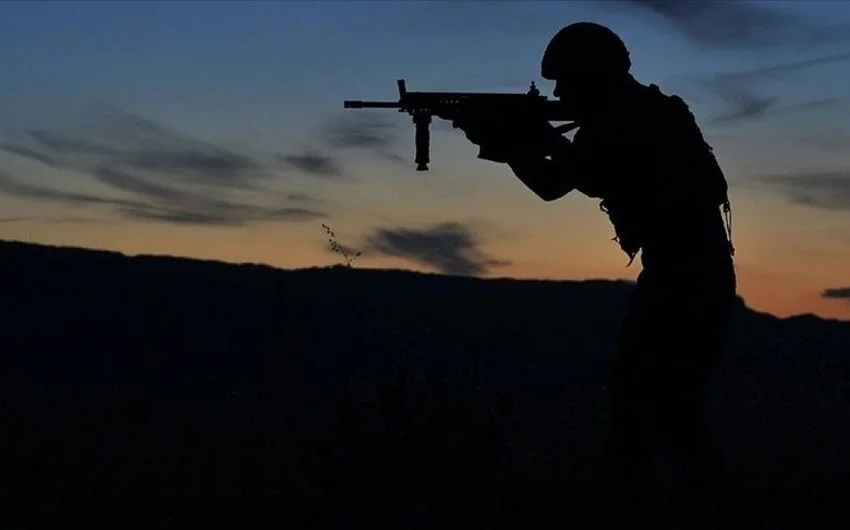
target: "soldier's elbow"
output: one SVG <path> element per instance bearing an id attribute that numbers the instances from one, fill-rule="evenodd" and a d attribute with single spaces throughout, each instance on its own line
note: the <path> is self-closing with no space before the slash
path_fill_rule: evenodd
<path id="1" fill-rule="evenodd" d="M 548 203 L 556 201 L 562 198 L 568 194 L 572 191 L 572 187 L 569 188 L 541 190 L 536 193 L 543 201 Z"/>

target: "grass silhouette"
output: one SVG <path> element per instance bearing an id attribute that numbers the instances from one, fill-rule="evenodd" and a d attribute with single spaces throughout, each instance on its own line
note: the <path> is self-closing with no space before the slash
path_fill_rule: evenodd
<path id="1" fill-rule="evenodd" d="M 343 258 L 345 267 L 351 268 L 354 261 L 361 256 L 361 252 L 359 251 L 352 253 L 340 243 L 336 235 L 329 226 L 323 223 L 322 226 L 325 232 L 328 236 L 328 241 L 330 244 L 330 248 L 332 252 L 340 254 Z"/>

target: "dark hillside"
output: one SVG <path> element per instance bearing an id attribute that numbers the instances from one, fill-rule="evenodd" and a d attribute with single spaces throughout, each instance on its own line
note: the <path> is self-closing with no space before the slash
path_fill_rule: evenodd
<path id="1" fill-rule="evenodd" d="M 494 528 L 531 517 L 559 525 L 594 518 L 606 504 L 595 481 L 605 427 L 604 403 L 615 338 L 632 287 L 628 282 L 487 280 L 396 271 L 335 268 L 286 271 L 265 267 L 163 257 L 126 257 L 117 253 L 0 241 L 0 477 L 0 490 L 15 509 L 2 511 L 4 528 L 195 528 L 226 524 L 236 528 L 301 528 L 301 516 L 310 515 L 313 527 L 364 527 L 391 522 L 390 528 Z M 816 517 L 833 517 L 850 493 L 850 324 L 807 316 L 779 320 L 741 305 L 736 310 L 727 360 L 711 387 L 710 416 L 723 442 L 746 527 L 804 528 Z"/>

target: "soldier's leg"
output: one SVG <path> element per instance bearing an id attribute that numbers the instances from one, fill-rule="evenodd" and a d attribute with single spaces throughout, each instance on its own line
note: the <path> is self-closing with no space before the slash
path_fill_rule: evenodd
<path id="1" fill-rule="evenodd" d="M 651 437 L 648 431 L 648 409 L 650 401 L 642 385 L 641 370 L 633 360 L 625 359 L 623 354 L 617 363 L 612 388 L 612 402 L 610 412 L 610 441 L 612 464 L 616 473 L 625 485 L 639 492 L 646 492 L 647 482 L 650 478 L 650 464 Z"/>
<path id="2" fill-rule="evenodd" d="M 652 348 L 653 338 L 648 322 L 652 320 L 651 292 L 647 292 L 645 283 L 640 278 L 632 299 L 630 310 L 620 333 L 613 375 L 609 416 L 609 461 L 612 477 L 627 506 L 629 517 L 651 518 L 652 512 L 657 509 L 658 485 L 652 462 L 653 440 L 652 412 L 653 400 L 650 391 L 655 374 L 647 368 L 648 351 Z"/>
<path id="3" fill-rule="evenodd" d="M 711 288 L 694 290 L 677 305 L 680 310 L 668 315 L 669 323 L 679 332 L 669 336 L 670 340 L 663 349 L 668 353 L 659 372 L 664 374 L 653 396 L 660 442 L 676 468 L 676 487 L 691 513 L 702 519 L 718 512 L 723 494 L 723 461 L 721 452 L 712 435 L 704 415 L 706 391 L 722 355 L 731 304 L 735 294 L 720 284 Z"/>

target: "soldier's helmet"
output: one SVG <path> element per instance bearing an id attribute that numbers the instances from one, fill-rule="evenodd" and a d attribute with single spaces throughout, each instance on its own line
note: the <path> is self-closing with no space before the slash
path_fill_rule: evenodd
<path id="1" fill-rule="evenodd" d="M 629 73 L 631 66 L 630 54 L 625 44 L 617 34 L 605 26 L 590 22 L 577 22 L 564 27 L 551 39 L 544 52 L 541 64 L 541 74 L 544 79 L 553 80 L 561 79 L 566 80 L 580 76 L 619 76 Z"/>

